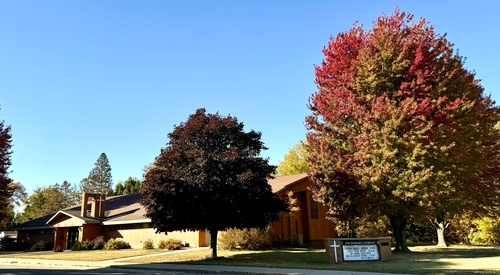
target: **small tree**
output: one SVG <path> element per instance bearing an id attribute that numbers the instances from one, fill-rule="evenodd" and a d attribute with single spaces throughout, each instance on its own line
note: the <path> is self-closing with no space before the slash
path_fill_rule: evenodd
<path id="1" fill-rule="evenodd" d="M 234 228 L 264 227 L 277 217 L 279 212 L 286 209 L 286 205 L 272 192 L 267 180 L 275 170 L 273 166 L 269 165 L 267 160 L 259 156 L 261 151 L 267 149 L 260 140 L 261 134 L 254 131 L 247 132 L 243 130 L 244 125 L 232 116 L 222 117 L 218 114 L 206 114 L 204 109 L 198 109 L 195 114 L 189 116 L 188 120 L 176 127 L 168 136 L 170 140 L 167 145 L 146 171 L 141 191 L 144 196 L 142 203 L 146 209 L 146 216 L 151 219 L 158 232 L 166 232 L 178 230 L 209 230 L 211 238 L 212 258 L 217 258 L 217 236 L 219 231 Z"/>
<path id="2" fill-rule="evenodd" d="M 100 157 L 97 160 L 93 169 L 89 172 L 89 176 L 83 179 L 80 184 L 80 188 L 82 192 L 93 193 L 97 193 L 101 194 L 112 195 L 113 193 L 112 185 L 113 185 L 111 169 L 108 159 L 105 153 L 101 153 Z"/>

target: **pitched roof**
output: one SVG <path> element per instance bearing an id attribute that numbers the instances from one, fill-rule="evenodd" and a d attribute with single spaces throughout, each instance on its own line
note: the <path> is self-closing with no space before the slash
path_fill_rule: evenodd
<path id="1" fill-rule="evenodd" d="M 52 226 L 47 223 L 59 216 L 64 215 L 82 220 L 83 223 L 101 223 L 105 225 L 122 224 L 150 222 L 151 220 L 145 216 L 146 212 L 145 208 L 139 203 L 143 196 L 140 194 L 133 194 L 131 195 L 127 195 L 111 196 L 106 198 L 106 210 L 104 216 L 95 218 L 90 216 L 84 217 L 81 216 L 81 204 L 78 204 L 40 218 L 29 221 L 18 226 L 17 230 L 38 229 L 51 228 Z M 287 187 L 293 184 L 301 181 L 307 178 L 306 172 L 301 174 L 282 176 L 278 176 L 268 181 L 271 186 L 274 193 L 278 193 Z"/>
<path id="2" fill-rule="evenodd" d="M 106 225 L 109 224 L 122 224 L 144 222 L 150 222 L 150 219 L 145 217 L 146 212 L 144 208 L 140 203 L 142 196 L 141 194 L 134 194 L 130 195 L 111 196 L 106 198 L 106 209 L 104 217 L 89 217 L 91 216 L 83 217 L 81 215 L 81 204 L 79 204 L 69 207 L 39 218 L 29 221 L 18 226 L 17 230 L 42 229 L 53 228 L 49 223 L 53 220 L 62 215 L 82 220 L 82 223 L 102 223 Z"/>
<path id="3" fill-rule="evenodd" d="M 268 183 L 271 185 L 273 193 L 277 193 L 281 191 L 287 187 L 295 183 L 303 180 L 308 177 L 306 172 L 301 174 L 291 175 L 282 176 L 278 176 L 273 179 L 268 180 Z"/>
<path id="4" fill-rule="evenodd" d="M 52 219 L 59 215 L 65 215 L 82 220 L 86 223 L 93 223 L 114 224 L 134 223 L 139 221 L 142 222 L 147 222 L 151 221 L 145 217 L 146 213 L 144 207 L 139 203 L 143 196 L 140 194 L 134 194 L 130 195 L 111 196 L 106 198 L 106 209 L 103 217 L 93 217 L 89 216 L 83 217 L 81 215 L 81 204 L 76 205 L 59 211 Z"/>
<path id="5" fill-rule="evenodd" d="M 52 228 L 52 226 L 46 224 L 47 222 L 56 213 L 53 213 L 37 218 L 18 225 L 15 230 L 20 230 L 39 229 L 45 229 Z"/>
<path id="6" fill-rule="evenodd" d="M 144 207 L 139 203 L 143 196 L 140 194 L 135 194 L 131 195 L 115 196 L 106 199 L 106 208 L 105 219 L 102 223 L 106 225 L 109 224 L 121 224 L 143 222 L 150 222 L 150 219 L 145 217 L 146 211 Z"/>
<path id="7" fill-rule="evenodd" d="M 84 223 L 100 223 L 102 219 L 101 218 L 87 217 L 82 217 L 81 214 L 80 210 L 69 209 L 67 210 L 60 210 L 53 215 L 47 222 L 47 224 L 50 224 L 50 222 L 61 216 L 65 216 L 78 219 L 82 221 L 82 225 Z"/>

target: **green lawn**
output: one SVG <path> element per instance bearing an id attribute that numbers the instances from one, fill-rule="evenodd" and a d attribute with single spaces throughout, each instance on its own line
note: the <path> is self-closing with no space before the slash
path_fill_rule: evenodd
<path id="1" fill-rule="evenodd" d="M 395 253 L 392 260 L 388 262 L 363 262 L 336 264 L 326 264 L 325 249 L 308 249 L 304 248 L 263 251 L 218 251 L 218 255 L 225 258 L 216 260 L 206 259 L 210 254 L 210 249 L 185 251 L 180 253 L 171 253 L 153 254 L 166 251 L 150 250 L 89 251 L 59 252 L 28 253 L 14 256 L 21 258 L 53 259 L 62 260 L 89 260 L 98 261 L 123 258 L 141 255 L 150 255 L 142 258 L 125 260 L 123 262 L 138 263 L 177 263 L 215 265 L 230 265 L 314 269 L 392 273 L 431 274 L 500 274 L 500 247 L 466 246 L 454 246 L 447 248 L 437 248 L 433 246 L 416 246 L 411 248 L 413 253 Z M 12 255 L 0 255 L 0 257 L 12 257 Z"/>
<path id="2" fill-rule="evenodd" d="M 437 248 L 433 246 L 418 246 L 412 248 L 413 253 L 395 253 L 392 260 L 388 262 L 363 262 L 335 264 L 326 264 L 325 249 L 292 249 L 257 252 L 253 251 L 218 251 L 218 255 L 226 258 L 213 261 L 205 258 L 210 254 L 210 250 L 186 252 L 181 254 L 167 254 L 128 261 L 126 262 L 155 263 L 182 263 L 216 265 L 231 265 L 292 268 L 355 271 L 390 273 L 435 274 L 500 274 L 500 247 L 455 246 L 447 248 Z"/>

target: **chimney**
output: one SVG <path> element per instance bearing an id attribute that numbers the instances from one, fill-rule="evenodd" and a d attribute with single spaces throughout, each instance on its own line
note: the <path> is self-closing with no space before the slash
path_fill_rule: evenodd
<path id="1" fill-rule="evenodd" d="M 83 217 L 87 217 L 87 207 L 88 199 L 90 194 L 83 192 L 82 197 L 81 212 L 81 216 Z"/>
<path id="2" fill-rule="evenodd" d="M 87 212 L 88 206 L 88 200 L 91 199 L 91 204 L 90 217 L 103 217 L 105 213 L 106 205 L 106 195 L 101 194 L 89 193 L 85 193 L 85 191 L 82 195 L 81 216 L 83 217 L 87 217 L 89 216 Z"/>

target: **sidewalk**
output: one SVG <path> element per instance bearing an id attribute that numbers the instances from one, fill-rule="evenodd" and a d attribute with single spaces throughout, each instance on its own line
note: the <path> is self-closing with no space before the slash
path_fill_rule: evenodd
<path id="1" fill-rule="evenodd" d="M 68 269 L 73 268 L 86 269 L 109 268 L 131 269 L 142 270 L 152 270 L 178 272 L 205 273 L 208 274 L 230 274 L 237 275 L 241 274 L 256 275 L 266 274 L 271 275 L 382 275 L 387 273 L 354 272 L 350 271 L 311 270 L 303 269 L 271 268 L 255 267 L 233 266 L 194 265 L 186 264 L 142 264 L 127 262 L 121 262 L 125 259 L 110 260 L 97 262 L 87 261 L 74 261 L 52 260 L 31 259 L 11 258 L 0 258 L 0 266 L 18 265 L 28 267 L 34 267 L 39 268 L 45 266 L 58 269 Z M 143 255 L 128 258 L 125 260 L 132 260 L 138 258 L 148 257 L 154 255 Z M 176 253 L 182 253 L 181 250 Z"/>
<path id="2" fill-rule="evenodd" d="M 359 272 L 347 271 L 312 270 L 302 269 L 269 268 L 255 267 L 229 266 L 196 265 L 178 264 L 129 264 L 127 265 L 111 265 L 110 268 L 122 268 L 146 270 L 171 271 L 196 273 L 219 274 L 231 274 L 235 275 L 239 274 L 252 275 L 250 274 L 260 275 L 264 274 L 269 275 L 390 275 L 386 273 Z"/>

